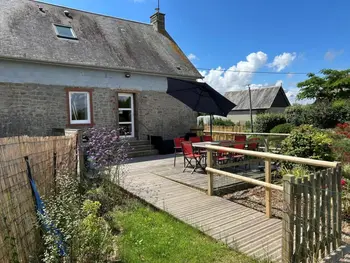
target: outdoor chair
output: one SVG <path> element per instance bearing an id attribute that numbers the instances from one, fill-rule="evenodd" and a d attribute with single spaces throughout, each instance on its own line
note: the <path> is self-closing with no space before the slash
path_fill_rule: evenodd
<path id="1" fill-rule="evenodd" d="M 196 143 L 201 142 L 201 138 L 198 136 L 194 137 L 190 137 L 189 139 L 192 143 Z"/>
<path id="2" fill-rule="evenodd" d="M 202 167 L 201 165 L 202 155 L 198 153 L 195 153 L 193 149 L 192 142 L 188 141 L 183 141 L 181 144 L 183 153 L 185 166 L 183 172 L 189 167 L 193 169 L 191 173 L 192 174 L 197 170 L 195 169 L 200 168 Z M 192 161 L 193 160 L 195 160 L 195 164 L 193 166 Z"/>
<path id="3" fill-rule="evenodd" d="M 243 154 L 235 153 L 232 155 L 232 159 L 235 161 L 242 161 L 244 160 L 244 156 Z M 238 149 L 244 150 L 245 148 L 245 143 L 238 143 L 237 145 L 237 143 L 233 145 L 233 148 Z"/>
<path id="4" fill-rule="evenodd" d="M 250 138 L 248 141 L 247 151 L 248 150 L 257 151 L 259 147 L 259 138 Z"/>
<path id="5" fill-rule="evenodd" d="M 177 155 L 183 155 L 182 147 L 181 143 L 186 140 L 183 138 L 175 138 L 174 141 L 174 168 L 176 165 L 176 159 Z M 184 164 L 185 166 L 185 163 Z"/>
<path id="6" fill-rule="evenodd" d="M 204 135 L 202 138 L 204 142 L 209 142 L 213 141 L 213 140 L 212 136 L 208 135 Z"/>
<path id="7" fill-rule="evenodd" d="M 221 150 L 220 150 L 217 152 L 216 161 L 218 165 L 224 164 L 227 164 L 228 162 L 231 158 L 231 153 Z M 233 142 L 231 141 L 222 141 L 221 143 L 220 141 L 220 146 L 225 147 L 231 147 L 233 146 Z"/>
<path id="8" fill-rule="evenodd" d="M 245 143 L 246 139 L 246 135 L 236 135 L 235 138 L 235 142 L 243 142 L 244 141 Z"/>

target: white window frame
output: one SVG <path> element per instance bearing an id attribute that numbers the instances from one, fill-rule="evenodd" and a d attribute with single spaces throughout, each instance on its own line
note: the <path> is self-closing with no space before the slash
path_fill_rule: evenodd
<path id="1" fill-rule="evenodd" d="M 75 33 L 75 32 L 71 26 L 62 25 L 58 24 L 53 24 L 55 32 L 57 37 L 62 38 L 69 39 L 73 39 L 77 40 L 78 39 L 76 34 Z M 72 33 L 72 37 L 70 36 L 66 36 L 60 35 L 58 29 L 57 31 L 57 27 L 62 27 L 70 29 L 71 33 Z"/>
<path id="2" fill-rule="evenodd" d="M 130 97 L 131 99 L 131 108 L 119 108 L 119 104 L 118 107 L 118 117 L 119 115 L 119 111 L 131 111 L 131 122 L 120 122 L 118 118 L 118 121 L 119 125 L 122 124 L 131 124 L 132 128 L 131 135 L 124 135 L 122 136 L 129 137 L 134 137 L 135 135 L 135 131 L 134 114 L 134 97 L 132 93 L 118 93 L 118 99 L 119 101 L 119 96 L 123 96 Z"/>
<path id="3" fill-rule="evenodd" d="M 68 91 L 69 95 L 69 108 L 70 124 L 91 124 L 91 113 L 90 96 L 90 92 L 84 91 Z M 88 119 L 86 120 L 73 120 L 72 116 L 72 112 L 71 101 L 72 94 L 76 94 L 74 93 L 87 94 L 87 111 Z"/>

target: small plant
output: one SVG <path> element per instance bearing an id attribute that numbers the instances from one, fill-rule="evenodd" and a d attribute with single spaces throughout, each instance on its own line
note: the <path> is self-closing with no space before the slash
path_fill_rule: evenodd
<path id="1" fill-rule="evenodd" d="M 287 166 L 283 165 L 280 171 L 280 174 L 283 176 L 289 174 L 293 175 L 297 178 L 302 178 L 306 177 L 310 175 L 310 172 L 307 167 L 301 165 L 297 165 L 295 166 L 291 169 L 290 170 Z"/>
<path id="2" fill-rule="evenodd" d="M 112 234 L 109 226 L 107 222 L 102 217 L 98 216 L 98 214 L 101 204 L 96 201 L 87 200 L 83 202 L 82 210 L 84 217 L 80 222 L 78 229 L 78 234 L 75 240 L 75 247 L 77 262 L 106 262 L 111 255 L 114 250 L 115 239 Z"/>
<path id="3" fill-rule="evenodd" d="M 271 129 L 270 133 L 289 133 L 293 130 L 294 126 L 293 125 L 289 123 L 284 123 L 286 124 L 280 124 L 276 126 L 272 129 Z"/>
<path id="4" fill-rule="evenodd" d="M 336 134 L 342 135 L 345 136 L 345 137 L 350 139 L 350 124 L 348 123 L 341 123 L 337 124 L 337 125 L 335 129 Z"/>
<path id="5" fill-rule="evenodd" d="M 271 129 L 280 124 L 282 124 L 286 123 L 286 120 L 284 114 L 275 114 L 268 113 L 264 114 L 261 114 L 257 115 L 255 122 L 254 130 L 259 133 L 269 133 Z"/>

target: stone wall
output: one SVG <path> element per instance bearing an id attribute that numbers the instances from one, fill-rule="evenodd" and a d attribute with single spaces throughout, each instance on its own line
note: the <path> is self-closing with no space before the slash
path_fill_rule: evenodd
<path id="1" fill-rule="evenodd" d="M 68 126 L 68 118 L 66 94 L 66 87 L 60 86 L 29 84 L 0 83 L 0 137 L 21 135 L 40 136 L 51 135 L 53 128 L 63 129 L 72 127 Z M 115 99 L 116 94 L 115 90 L 98 88 L 93 90 L 92 96 L 93 102 L 93 116 L 96 126 L 112 127 L 116 127 L 117 121 L 117 115 Z M 73 128 L 80 128 L 78 125 Z"/>
<path id="2" fill-rule="evenodd" d="M 22 84 L 0 83 L 0 137 L 22 135 L 39 136 L 52 135 L 52 128 L 79 128 L 79 126 L 68 126 L 68 118 L 66 94 L 65 86 L 33 84 Z M 192 127 L 196 126 L 196 113 L 180 102 L 163 92 L 153 91 L 142 91 L 135 94 L 135 135 L 140 139 L 147 139 L 147 134 L 161 136 L 166 139 L 171 139 L 177 136 L 183 136 Z M 98 88 L 94 88 L 92 92 L 93 110 L 93 117 L 96 127 L 105 127 L 116 128 L 118 123 L 117 106 L 117 95 L 118 89 Z"/>
<path id="3" fill-rule="evenodd" d="M 161 136 L 165 139 L 172 139 L 178 136 L 182 136 L 187 132 L 189 132 L 191 127 L 196 127 L 196 121 L 197 113 L 192 111 L 190 108 L 164 92 L 150 91 L 143 91 L 136 94 L 136 111 L 137 113 L 136 118 L 137 126 L 136 126 L 140 139 L 146 139 L 148 134 L 157 136 Z"/>

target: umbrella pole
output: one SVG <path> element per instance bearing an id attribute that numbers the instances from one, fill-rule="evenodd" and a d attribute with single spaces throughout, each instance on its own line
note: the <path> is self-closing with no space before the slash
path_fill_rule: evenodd
<path id="1" fill-rule="evenodd" d="M 212 117 L 214 116 L 210 115 L 210 135 L 213 136 L 212 132 L 213 126 L 213 122 Z"/>

